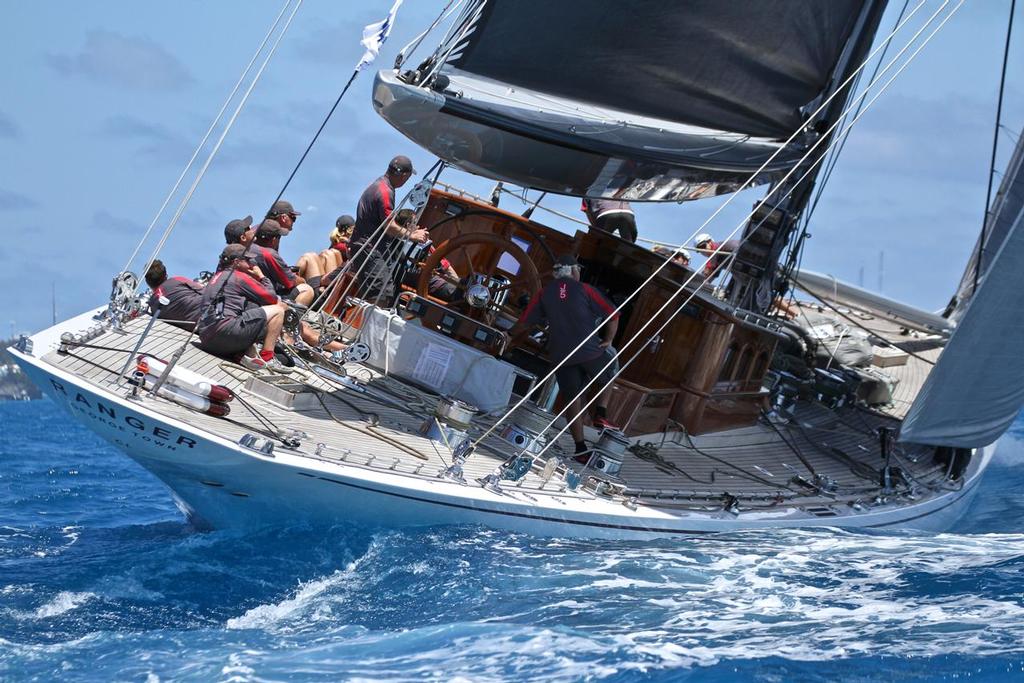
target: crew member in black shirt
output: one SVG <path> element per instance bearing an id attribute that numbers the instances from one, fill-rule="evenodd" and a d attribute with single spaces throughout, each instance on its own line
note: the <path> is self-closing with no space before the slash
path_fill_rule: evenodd
<path id="1" fill-rule="evenodd" d="M 563 399 L 571 403 L 568 410 L 569 416 L 578 416 L 570 422 L 570 431 L 575 442 L 577 455 L 589 450 L 584 440 L 581 410 L 581 391 L 596 377 L 595 390 L 600 392 L 593 422 L 596 428 L 616 428 L 607 421 L 608 384 L 613 380 L 611 345 L 618 327 L 618 315 L 614 315 L 604 327 L 601 333 L 592 335 L 598 324 L 614 312 L 614 307 L 593 287 L 580 282 L 580 267 L 575 257 L 568 254 L 557 259 L 554 271 L 555 278 L 532 298 L 518 321 L 507 334 L 514 339 L 529 331 L 532 327 L 546 322 L 548 326 L 548 355 L 553 364 L 561 364 L 555 375 Z M 587 456 L 579 456 L 578 460 L 585 462 Z"/>
<path id="2" fill-rule="evenodd" d="M 147 271 L 145 279 L 152 292 L 148 304 L 151 316 L 157 310 L 159 297 L 164 297 L 168 300 L 167 304 L 160 307 L 159 319 L 186 330 L 191 331 L 199 320 L 203 287 L 193 280 L 179 276 L 168 277 L 164 264 L 159 260 L 154 260 Z"/>

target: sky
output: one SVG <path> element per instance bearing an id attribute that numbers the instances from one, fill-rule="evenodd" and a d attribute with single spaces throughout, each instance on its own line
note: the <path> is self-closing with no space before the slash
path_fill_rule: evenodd
<path id="1" fill-rule="evenodd" d="M 111 278 L 122 268 L 283 4 L 283 0 L 159 1 L 2 0 L 6 30 L 0 79 L 0 197 L 7 234 L 0 252 L 0 334 L 39 330 L 51 322 L 51 287 L 59 320 L 105 303 Z M 1009 0 L 969 0 L 872 107 L 854 130 L 815 213 L 803 265 L 927 309 L 941 309 L 954 289 L 979 230 L 984 209 Z M 277 194 L 358 61 L 362 26 L 385 17 L 392 0 L 344 3 L 328 0 L 306 0 L 160 255 L 172 273 L 190 275 L 212 267 L 222 246 L 225 222 L 251 213 L 258 218 Z M 359 193 L 401 152 L 425 170 L 434 160 L 378 117 L 369 102 L 374 68 L 390 68 L 396 53 L 442 10 L 443 0 L 406 0 L 378 61 L 358 77 L 285 195 L 303 214 L 281 251 L 293 263 L 303 251 L 323 249 L 337 215 L 354 212 Z M 641 236 L 668 242 L 685 240 L 725 199 L 684 204 L 635 205 Z M 1022 23 L 1012 43 L 996 169 L 1001 171 L 1024 124 Z M 729 234 L 763 192 L 754 190 L 739 194 L 706 231 L 716 235 Z M 442 180 L 488 197 L 494 182 L 449 170 Z M 544 203 L 579 217 L 579 200 L 558 197 Z M 538 211 L 534 218 L 571 232 L 576 227 Z M 881 29 L 890 27 L 903 3 L 893 0 Z M 162 231 L 175 211 L 176 200 L 156 225 Z M 922 20 L 940 5 L 931 0 L 916 15 Z M 884 278 L 879 277 L 880 252 L 884 252 Z M 505 198 L 502 207 L 517 208 L 516 200 Z"/>

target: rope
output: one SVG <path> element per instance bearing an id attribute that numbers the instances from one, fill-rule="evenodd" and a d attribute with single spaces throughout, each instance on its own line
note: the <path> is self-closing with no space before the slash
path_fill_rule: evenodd
<path id="1" fill-rule="evenodd" d="M 239 102 L 214 146 L 190 187 L 160 239 L 145 267 L 144 272 L 148 269 L 157 256 L 172 232 L 194 193 L 219 150 L 241 111 L 288 30 L 298 10 L 301 6 L 303 0 L 295 0 L 294 8 Z"/>
<path id="2" fill-rule="evenodd" d="M 670 256 L 653 271 L 649 277 L 628 296 L 605 318 L 573 349 L 567 354 L 566 360 L 574 354 L 596 335 L 601 328 L 621 312 L 625 307 L 629 303 L 666 267 L 672 257 Z M 727 239 L 731 239 L 741 228 L 745 222 L 764 206 L 767 201 L 781 184 L 787 180 L 797 169 L 802 162 L 807 159 L 835 128 L 840 122 L 836 121 L 824 135 L 820 136 L 814 144 L 804 155 L 801 159 L 775 186 L 763 199 L 758 202 L 755 206 L 730 234 Z M 700 232 L 738 196 L 739 192 L 746 188 L 753 180 L 781 151 L 782 147 L 773 153 L 751 177 L 741 185 L 733 195 L 716 209 L 708 219 L 694 231 L 694 235 Z M 489 429 L 478 439 L 474 442 L 474 446 L 478 444 L 482 438 L 488 435 L 517 409 L 542 385 L 553 376 L 558 369 L 564 364 L 564 360 L 558 364 L 514 405 L 496 424 Z M 671 303 L 675 297 L 694 281 L 699 273 L 695 273 L 682 283 L 679 287 L 651 317 L 632 338 L 628 343 L 620 345 L 623 349 L 633 342 Z M 873 57 L 880 48 L 876 48 L 855 71 L 855 72 L 842 83 L 833 94 L 829 96 L 809 118 L 813 118 L 823 110 L 839 92 L 849 84 L 853 78 Z M 943 4 L 911 38 L 906 45 L 886 67 L 886 72 L 892 66 L 942 10 L 952 0 L 946 0 Z M 924 3 L 922 0 L 910 15 L 886 37 L 885 42 L 891 41 L 893 37 Z M 820 157 L 795 184 L 799 185 L 815 167 L 821 161 Z M 884 85 L 882 90 L 879 94 L 885 90 L 895 77 L 906 67 L 905 63 L 889 81 Z M 726 240 L 723 241 L 708 257 L 711 258 L 719 253 Z M 696 294 L 696 290 L 676 312 L 677 314 Z M 792 134 L 785 142 L 783 146 L 795 139 L 799 131 Z M 718 267 L 705 279 L 707 283 L 718 271 Z M 674 255 L 680 252 L 682 245 L 676 247 Z M 861 100 L 867 95 L 866 91 L 858 96 Z M 671 316 L 659 332 L 672 320 Z M 618 358 L 619 353 L 609 364 L 606 368 Z M 850 126 L 856 123 L 858 119 L 854 119 Z M 869 90 L 874 83 L 868 85 Z M 587 384 L 583 391 L 591 385 Z M 962 5 L 963 0 L 959 0 Z"/>
<path id="3" fill-rule="evenodd" d="M 964 0 L 960 0 L 954 9 L 950 11 L 923 42 L 900 67 L 865 106 L 864 111 L 868 109 L 899 75 L 913 60 L 934 36 L 956 12 L 963 4 Z M 583 387 L 572 400 L 567 402 L 566 406 L 550 421 L 545 430 L 552 427 L 555 423 L 571 406 L 574 401 L 583 396 L 588 389 L 617 361 L 622 352 L 620 351 L 613 356 L 600 372 Z M 659 310 L 652 315 L 629 341 L 622 345 L 623 349 L 628 348 L 639 336 L 661 313 L 672 301 L 697 275 L 696 272 L 670 297 L 666 301 Z M 567 420 L 566 425 L 558 433 L 536 456 L 539 457 L 567 430 L 572 422 L 581 416 L 600 395 L 600 391 L 571 419 Z M 696 290 L 686 298 L 649 339 L 653 338 L 661 334 L 664 330 L 693 298 L 698 294 Z M 942 8 L 941 7 L 911 39 L 907 44 L 886 67 L 886 71 L 910 46 L 924 30 L 935 18 Z M 641 347 L 618 371 L 614 373 L 611 381 L 617 379 L 642 352 L 644 347 Z M 819 157 L 796 183 L 797 185 L 804 180 L 823 159 L 823 155 Z M 748 220 L 763 204 L 767 197 L 754 207 L 754 211 L 743 220 Z M 862 112 L 848 124 L 848 128 L 855 125 L 864 112 Z M 511 412 L 525 401 L 525 397 L 499 421 L 506 419 Z M 838 123 L 838 120 L 819 140 L 819 142 L 824 139 Z M 586 339 L 594 335 L 607 320 L 606 318 Z M 712 279 L 720 268 L 720 264 L 705 281 Z M 582 342 L 578 347 L 571 352 L 567 358 L 582 346 Z M 547 380 L 554 372 L 553 370 L 543 381 Z M 787 177 L 795 171 L 796 167 L 786 175 Z M 735 234 L 741 224 L 730 234 Z M 858 97 L 865 97 L 867 91 Z M 874 83 L 868 85 L 869 90 Z M 787 178 L 783 178 L 780 182 L 784 182 Z M 814 151 L 812 147 L 808 154 Z M 945 2 L 943 7 L 949 3 Z"/>
<path id="4" fill-rule="evenodd" d="M 1011 0 L 1000 82 L 991 157 L 990 167 L 982 225 L 979 241 L 977 261 L 974 270 L 973 290 L 977 289 L 979 282 L 983 259 L 987 225 L 989 218 L 992 188 L 995 172 L 996 157 L 998 145 L 998 136 L 1003 105 L 1004 90 L 1015 8 L 1016 0 Z"/>
<path id="5" fill-rule="evenodd" d="M 276 19 L 250 60 L 213 121 L 195 150 L 145 232 L 126 263 L 122 271 L 128 270 L 151 233 L 160 217 L 176 193 L 182 182 L 211 135 L 219 123 L 229 104 L 234 98 L 253 65 L 265 47 L 271 36 L 276 29 L 292 0 L 286 0 Z M 148 264 L 143 273 L 148 271 Z"/>

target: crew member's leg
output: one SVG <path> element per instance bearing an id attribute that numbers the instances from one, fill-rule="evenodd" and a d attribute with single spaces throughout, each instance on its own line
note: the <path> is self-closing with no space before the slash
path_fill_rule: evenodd
<path id="1" fill-rule="evenodd" d="M 621 238 L 631 242 L 635 242 L 638 234 L 634 215 L 627 213 L 611 213 L 597 218 L 594 225 L 601 230 L 610 233 L 618 232 Z"/>
<path id="2" fill-rule="evenodd" d="M 589 450 L 584 440 L 584 434 L 581 410 L 581 399 L 579 395 L 586 382 L 581 364 L 562 365 L 556 372 L 556 379 L 558 383 L 560 394 L 569 406 L 564 414 L 569 422 L 569 429 L 575 444 L 575 450 L 578 455 Z"/>
<path id="3" fill-rule="evenodd" d="M 322 276 L 325 272 L 322 268 L 321 262 L 318 254 L 314 252 L 307 252 L 300 257 L 296 264 L 298 270 L 298 274 L 307 281 L 313 278 Z"/>
<path id="4" fill-rule="evenodd" d="M 284 321 L 285 305 L 280 303 L 261 307 L 266 317 L 266 325 L 261 354 L 264 360 L 268 360 L 273 357 L 275 346 L 280 337 Z"/>
<path id="5" fill-rule="evenodd" d="M 284 294 L 283 298 L 293 301 L 298 304 L 308 307 L 313 300 L 315 295 L 313 288 L 308 283 L 300 283 L 291 290 Z"/>
<path id="6" fill-rule="evenodd" d="M 303 321 L 300 325 L 300 336 L 307 344 L 313 347 L 317 346 L 319 342 L 319 334 L 310 325 Z M 339 341 L 330 341 L 323 349 L 330 352 L 346 349 L 346 345 Z"/>

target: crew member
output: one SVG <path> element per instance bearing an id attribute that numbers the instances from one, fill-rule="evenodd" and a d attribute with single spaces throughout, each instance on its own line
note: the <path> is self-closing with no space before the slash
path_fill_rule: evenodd
<path id="1" fill-rule="evenodd" d="M 351 215 L 342 215 L 337 218 L 334 230 L 329 234 L 330 247 L 319 253 L 322 272 L 326 275 L 338 269 L 350 256 L 349 243 L 356 220 Z M 326 276 L 322 282 L 326 285 Z"/>
<path id="2" fill-rule="evenodd" d="M 280 337 L 284 320 L 285 306 L 272 291 L 267 290 L 252 274 L 254 256 L 239 244 L 225 246 L 221 255 L 218 271 L 203 290 L 202 301 L 203 318 L 198 323 L 196 331 L 200 339 L 200 347 L 213 354 L 240 359 L 241 364 L 251 369 L 263 369 L 284 370 L 274 356 L 274 347 Z M 256 354 L 254 344 L 262 338 L 262 349 Z"/>
<path id="3" fill-rule="evenodd" d="M 728 240 L 720 244 L 714 241 L 710 234 L 704 233 L 697 236 L 694 241 L 697 252 L 707 257 L 707 261 L 704 266 L 703 273 L 706 282 L 711 282 L 724 270 L 724 266 L 727 262 L 740 248 L 740 241 L 733 239 Z"/>
<path id="4" fill-rule="evenodd" d="M 441 259 L 440 263 L 431 276 L 428 287 L 429 294 L 445 301 L 451 301 L 455 296 L 458 290 L 456 284 L 459 280 L 459 275 L 447 259 Z M 410 209 L 401 209 L 395 215 L 395 222 L 402 227 L 408 228 L 412 223 L 415 217 L 415 212 Z M 417 287 L 421 271 L 419 267 L 413 267 L 406 272 L 403 279 L 403 283 L 413 288 Z M 433 252 L 434 248 L 430 246 L 429 253 Z"/>
<path id="5" fill-rule="evenodd" d="M 315 252 L 306 252 L 300 256 L 292 270 L 316 292 L 320 287 L 320 281 L 325 271 L 322 266 L 319 254 Z M 288 200 L 277 200 L 266 215 L 265 219 L 276 221 L 284 231 L 282 236 L 290 234 L 301 212 L 297 211 Z"/>
<path id="6" fill-rule="evenodd" d="M 570 431 L 574 440 L 578 461 L 586 462 L 588 448 L 584 440 L 581 410 L 582 401 L 581 392 L 594 379 L 598 395 L 594 426 L 598 428 L 616 428 L 607 421 L 608 386 L 613 377 L 611 345 L 618 327 L 618 316 L 614 314 L 598 335 L 593 333 L 598 323 L 614 313 L 614 307 L 593 287 L 580 282 L 580 267 L 575 257 L 568 255 L 557 258 L 553 274 L 555 278 L 532 298 L 519 320 L 508 333 L 513 340 L 537 325 L 546 322 L 548 326 L 548 354 L 551 361 L 558 365 L 555 375 L 563 399 L 569 402 L 569 414 L 574 417 L 570 424 Z"/>
<path id="7" fill-rule="evenodd" d="M 248 214 L 245 218 L 232 220 L 225 226 L 224 233 L 226 244 L 241 244 L 247 247 L 254 241 L 255 229 L 252 216 Z"/>
<path id="8" fill-rule="evenodd" d="M 254 245 L 249 249 L 259 269 L 273 284 L 275 292 L 281 296 L 307 307 L 314 299 L 314 290 L 302 277 L 295 274 L 290 266 L 284 261 L 279 252 L 280 238 L 287 233 L 277 220 L 266 219 L 260 225 L 256 232 Z"/>
<path id="9" fill-rule="evenodd" d="M 657 254 L 677 265 L 688 268 L 690 263 L 690 254 L 688 250 L 684 249 L 674 250 L 662 245 L 658 245 L 652 250 Z"/>
<path id="10" fill-rule="evenodd" d="M 148 304 L 150 314 L 154 315 L 157 309 L 159 297 L 165 297 L 169 303 L 159 307 L 159 319 L 175 326 L 189 331 L 193 330 L 200 316 L 203 286 L 193 280 L 179 276 L 168 277 L 164 264 L 159 260 L 154 260 L 145 275 L 146 282 L 152 291 Z"/>
<path id="11" fill-rule="evenodd" d="M 428 232 L 418 226 L 403 227 L 391 220 L 395 205 L 395 190 L 405 185 L 415 172 L 410 159 L 403 155 L 397 155 L 390 161 L 385 174 L 374 181 L 364 190 L 358 202 L 355 225 L 351 242 L 352 246 L 358 248 L 368 241 L 372 245 L 376 238 L 375 232 L 383 223 L 385 231 L 385 235 L 376 249 L 381 252 L 385 251 L 393 239 L 410 239 L 417 242 L 425 242 L 428 238 Z"/>
<path id="12" fill-rule="evenodd" d="M 598 198 L 599 199 L 583 198 L 581 210 L 585 212 L 592 227 L 610 233 L 617 231 L 622 238 L 630 242 L 635 242 L 638 234 L 635 216 L 630 204 L 626 201 Z"/>

